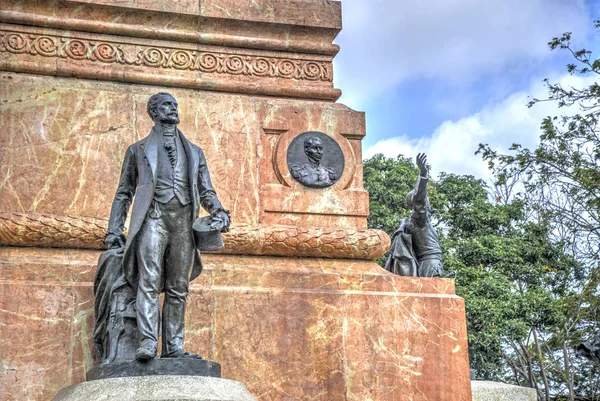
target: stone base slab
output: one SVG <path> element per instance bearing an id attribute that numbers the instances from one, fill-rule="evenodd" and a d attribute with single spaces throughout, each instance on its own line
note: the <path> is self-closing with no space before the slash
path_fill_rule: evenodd
<path id="1" fill-rule="evenodd" d="M 209 377 L 179 376 L 145 376 L 143 377 L 131 377 L 96 380 L 73 385 L 63 389 L 54 397 L 52 401 L 159 401 L 163 400 L 174 401 L 256 401 L 243 384 L 232 380 Z"/>
<path id="2" fill-rule="evenodd" d="M 516 386 L 498 382 L 486 381 L 471 381 L 472 395 L 472 401 L 537 401 L 537 395 L 535 389 L 531 388 Z"/>
<path id="3" fill-rule="evenodd" d="M 156 358 L 146 362 L 130 361 L 121 361 L 98 365 L 87 372 L 86 377 L 88 381 L 122 377 L 149 376 L 204 376 L 221 378 L 221 367 L 218 363 L 208 360 L 189 358 Z"/>

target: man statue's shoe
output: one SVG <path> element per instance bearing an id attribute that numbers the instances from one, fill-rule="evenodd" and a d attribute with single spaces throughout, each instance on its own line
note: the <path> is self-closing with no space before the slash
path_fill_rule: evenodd
<path id="1" fill-rule="evenodd" d="M 185 352 L 182 350 L 177 350 L 167 354 L 163 354 L 162 353 L 161 358 L 186 358 L 199 359 L 203 359 L 200 354 L 196 354 Z"/>
<path id="2" fill-rule="evenodd" d="M 150 344 L 144 344 L 144 342 L 142 342 L 141 346 L 137 349 L 136 354 L 136 360 L 140 361 L 141 362 L 145 362 L 156 357 L 157 353 L 157 347 Z"/>

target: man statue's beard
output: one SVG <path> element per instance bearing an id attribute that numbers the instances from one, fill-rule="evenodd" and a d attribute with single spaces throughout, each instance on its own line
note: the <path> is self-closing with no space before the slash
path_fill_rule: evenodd
<path id="1" fill-rule="evenodd" d="M 168 116 L 164 116 L 160 118 L 160 123 L 163 124 L 168 124 L 172 125 L 179 124 L 180 121 L 178 117 Z"/>
<path id="2" fill-rule="evenodd" d="M 161 124 L 174 125 L 179 124 L 180 120 L 179 121 L 178 115 L 174 115 L 164 114 L 160 112 L 158 112 L 158 120 Z"/>

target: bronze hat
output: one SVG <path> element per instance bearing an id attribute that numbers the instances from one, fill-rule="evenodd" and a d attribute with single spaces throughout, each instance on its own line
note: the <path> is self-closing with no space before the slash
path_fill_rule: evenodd
<path id="1" fill-rule="evenodd" d="M 196 248 L 200 251 L 215 251 L 224 247 L 224 245 L 220 231 L 211 229 L 210 225 L 212 220 L 211 216 L 204 216 L 196 219 L 193 225 L 193 233 L 194 235 Z"/>

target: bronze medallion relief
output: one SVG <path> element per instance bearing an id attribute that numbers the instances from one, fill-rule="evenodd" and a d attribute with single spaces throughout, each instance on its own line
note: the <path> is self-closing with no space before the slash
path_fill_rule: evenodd
<path id="1" fill-rule="evenodd" d="M 303 185 L 310 188 L 325 188 L 331 186 L 337 182 L 343 173 L 344 167 L 344 155 L 338 143 L 331 137 L 321 132 L 313 131 L 300 134 L 290 142 L 287 152 L 287 165 L 292 177 Z"/>

